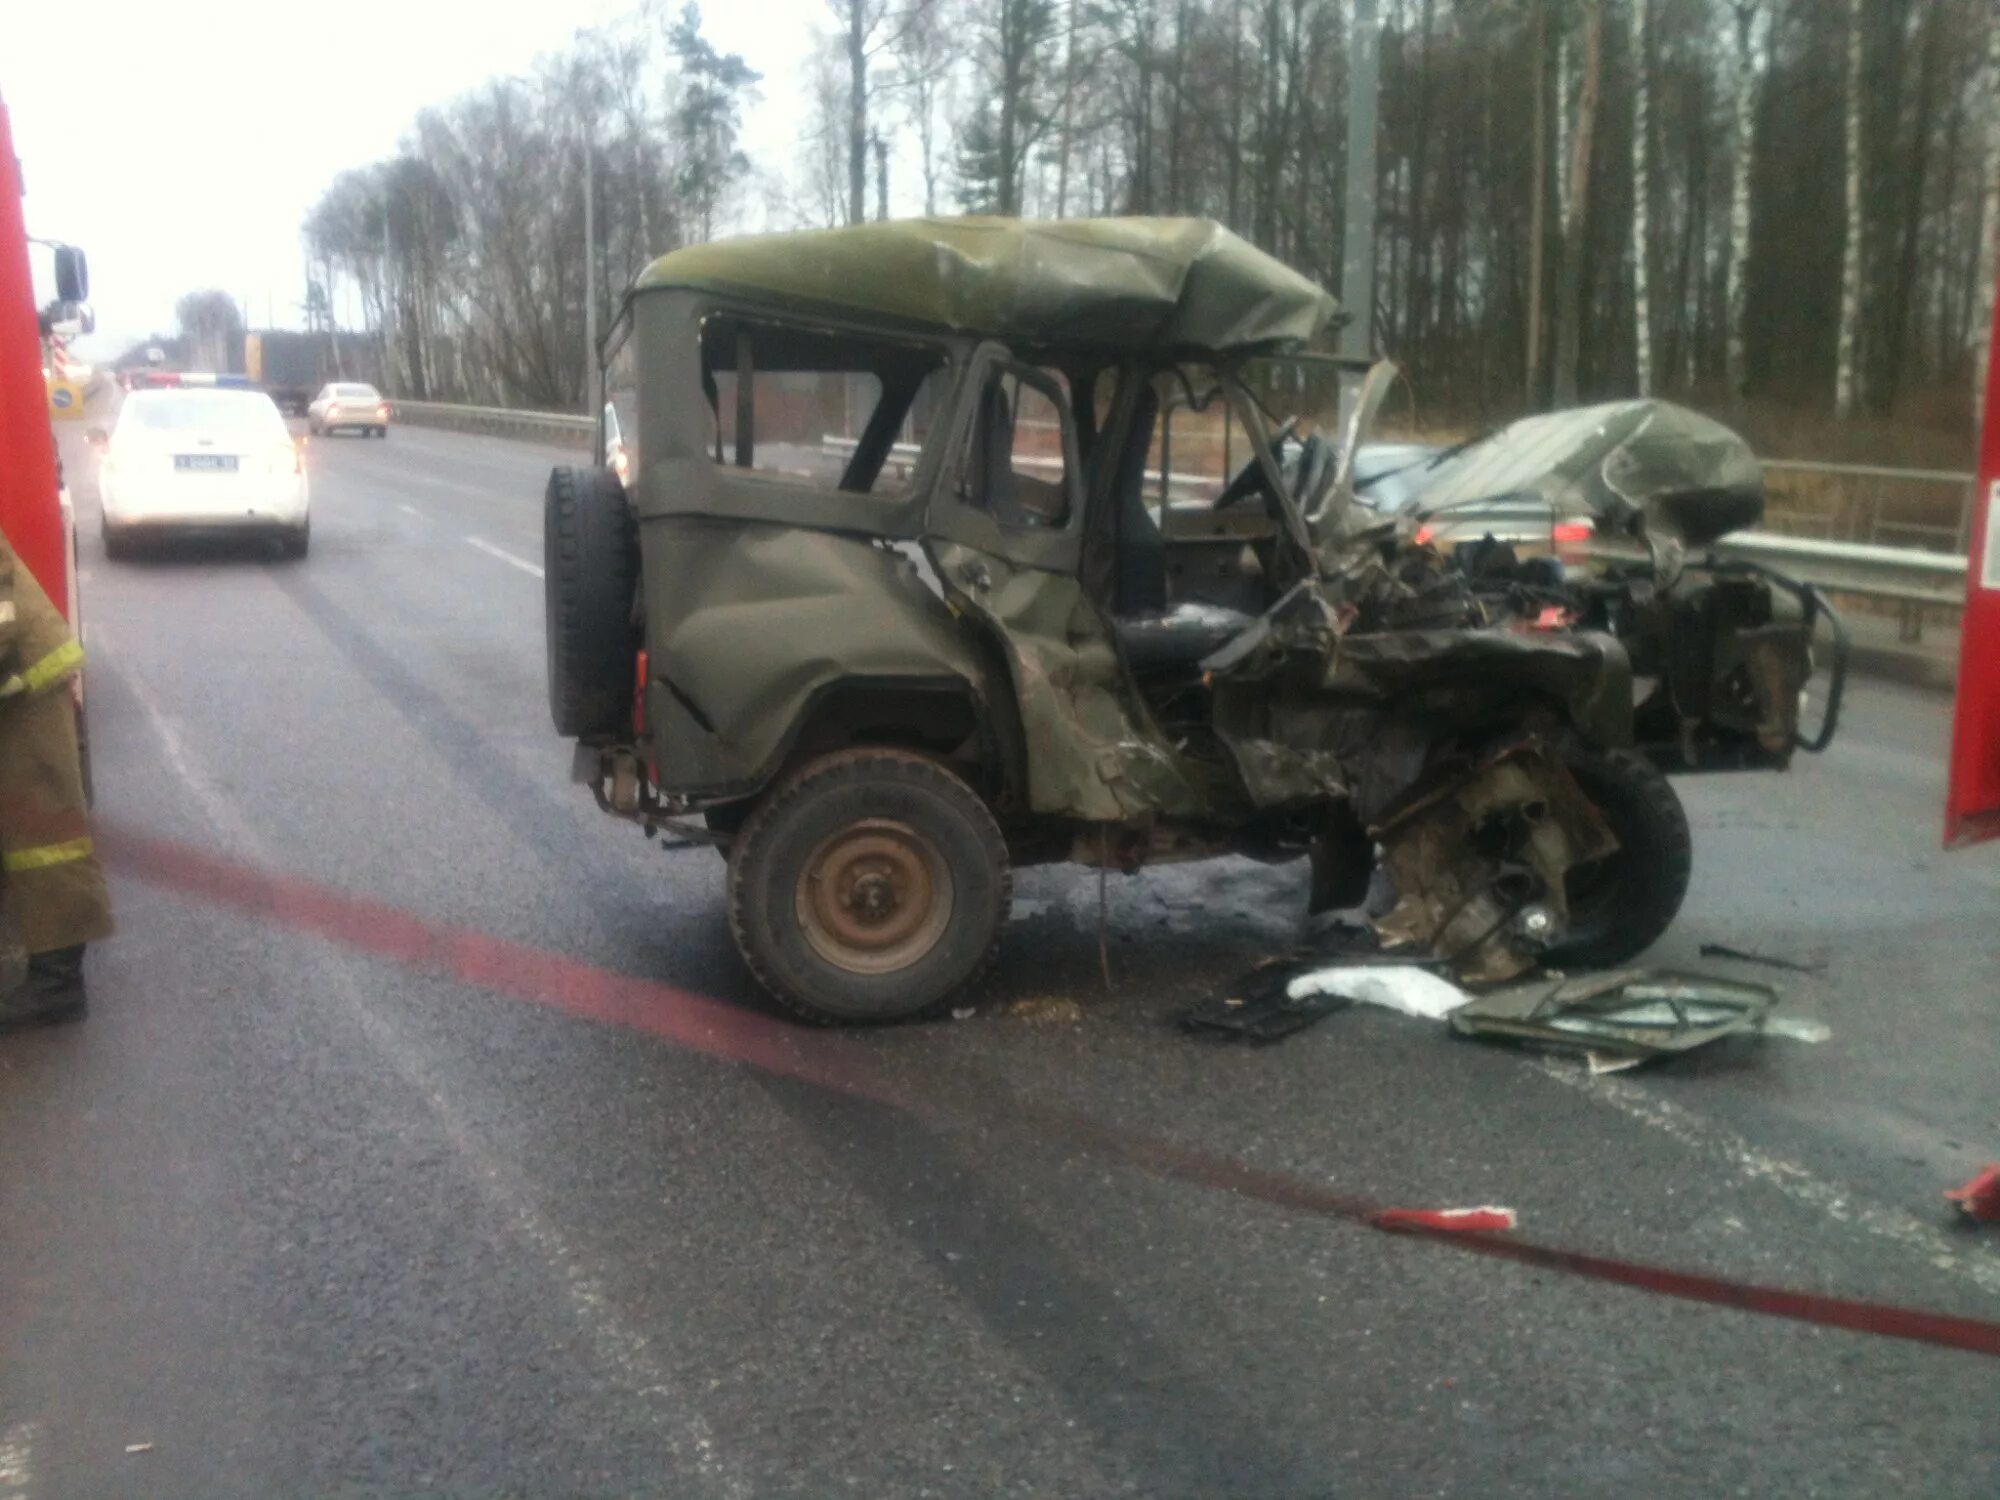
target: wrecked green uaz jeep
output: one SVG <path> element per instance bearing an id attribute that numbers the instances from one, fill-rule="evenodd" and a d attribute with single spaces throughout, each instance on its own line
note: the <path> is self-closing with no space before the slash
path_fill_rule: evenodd
<path id="1" fill-rule="evenodd" d="M 669 253 L 638 278 L 604 347 L 599 465 L 554 471 L 545 500 L 548 658 L 552 715 L 604 810 L 649 828 L 691 829 L 727 854 L 729 923 L 752 973 L 781 1003 L 816 1021 L 882 1021 L 928 1013 L 974 982 L 997 949 L 1016 865 L 1063 860 L 1120 870 L 1226 854 L 1310 862 L 1314 911 L 1363 910 L 1372 942 L 1431 953 L 1471 979 L 1508 977 L 1538 962 L 1617 962 L 1650 944 L 1673 919 L 1690 877 L 1689 827 L 1662 768 L 1784 767 L 1797 745 L 1816 629 L 1832 615 L 1811 591 L 1701 552 L 1761 512 L 1759 470 L 1740 439 L 1695 414 L 1650 401 L 1557 415 L 1456 450 L 1390 450 L 1363 441 L 1389 374 L 1312 352 L 1336 313 L 1322 289 L 1208 221 L 1151 219 L 1033 222 L 976 218 L 877 224 L 706 244 Z M 1478 517 L 1517 514 L 1541 505 L 1557 538 L 1588 520 L 1595 555 L 1580 559 Z M 1442 514 L 1459 518 L 1452 545 L 1422 538 Z"/>

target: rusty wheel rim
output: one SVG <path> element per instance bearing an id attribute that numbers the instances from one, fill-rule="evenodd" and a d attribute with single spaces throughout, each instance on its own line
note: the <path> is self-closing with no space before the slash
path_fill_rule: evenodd
<path id="1" fill-rule="evenodd" d="M 857 822 L 820 841 L 802 867 L 796 894 L 797 917 L 808 943 L 820 957 L 852 974 L 883 974 L 906 968 L 934 950 L 950 920 L 955 892 L 948 867 L 935 845 L 907 825 L 893 820 L 871 819 Z"/>

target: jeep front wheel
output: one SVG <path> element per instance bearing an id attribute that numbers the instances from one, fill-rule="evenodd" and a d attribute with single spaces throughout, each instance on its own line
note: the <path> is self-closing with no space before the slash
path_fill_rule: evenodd
<path id="1" fill-rule="evenodd" d="M 1577 747 L 1564 757 L 1568 769 L 1607 822 L 1621 847 L 1603 860 L 1573 866 L 1564 878 L 1570 919 L 1566 935 L 1546 956 L 1550 963 L 1583 967 L 1613 966 L 1633 958 L 1664 934 L 1679 911 L 1690 882 L 1692 862 L 1691 834 L 1685 811 L 1668 779 L 1644 757 L 1626 750 L 1587 750 Z"/>
<path id="2" fill-rule="evenodd" d="M 805 1018 L 824 1023 L 870 1023 L 911 1019 L 933 1011 L 974 982 L 990 963 L 1011 903 L 1011 874 L 1005 842 L 988 809 L 965 783 L 930 759 L 892 749 L 840 751 L 809 763 L 766 796 L 731 843 L 728 910 L 733 935 L 753 975 L 779 1002 Z"/>

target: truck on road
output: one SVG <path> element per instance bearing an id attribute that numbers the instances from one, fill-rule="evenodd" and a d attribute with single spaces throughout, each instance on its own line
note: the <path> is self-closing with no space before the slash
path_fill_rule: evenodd
<path id="1" fill-rule="evenodd" d="M 259 385 L 285 413 L 302 418 L 319 387 L 336 374 L 330 367 L 327 337 L 293 330 L 269 329 L 245 334 L 244 369 L 253 384 Z"/>

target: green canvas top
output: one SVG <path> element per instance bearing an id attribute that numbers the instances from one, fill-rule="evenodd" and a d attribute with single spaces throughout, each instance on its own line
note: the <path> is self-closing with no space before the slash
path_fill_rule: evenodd
<path id="1" fill-rule="evenodd" d="M 876 222 L 843 228 L 735 238 L 682 248 L 658 259 L 638 277 L 634 290 L 675 286 L 724 293 L 796 311 L 891 321 L 910 327 L 972 333 L 1027 345 L 1089 349 L 1215 352 L 1301 345 L 1323 330 L 1337 308 L 1333 298 L 1313 282 L 1209 220 L 1143 217 L 1049 220 L 967 217 Z"/>

